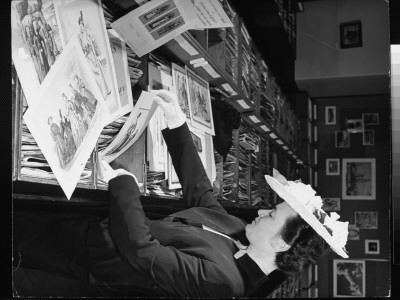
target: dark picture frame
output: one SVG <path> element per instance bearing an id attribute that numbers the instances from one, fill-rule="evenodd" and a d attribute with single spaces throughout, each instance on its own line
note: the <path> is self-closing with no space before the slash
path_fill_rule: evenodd
<path id="1" fill-rule="evenodd" d="M 361 21 L 357 20 L 357 21 L 346 22 L 340 24 L 340 47 L 343 49 L 347 48 L 360 47 L 362 46 L 362 25 Z"/>

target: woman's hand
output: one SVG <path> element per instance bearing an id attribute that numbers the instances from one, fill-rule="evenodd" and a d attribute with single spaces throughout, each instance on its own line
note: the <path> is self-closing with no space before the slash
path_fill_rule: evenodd
<path id="1" fill-rule="evenodd" d="M 128 175 L 133 177 L 137 185 L 138 183 L 137 178 L 132 173 L 120 168 L 120 169 L 115 170 L 104 160 L 99 158 L 98 163 L 98 171 L 100 180 L 101 180 L 107 183 L 112 179 L 118 176 L 124 175 Z"/>
<path id="2" fill-rule="evenodd" d="M 179 127 L 186 122 L 186 115 L 182 111 L 179 105 L 179 101 L 177 96 L 173 93 L 169 91 L 165 90 L 151 90 L 150 92 L 154 93 L 156 96 L 155 100 L 163 111 L 169 128 L 172 129 Z"/>

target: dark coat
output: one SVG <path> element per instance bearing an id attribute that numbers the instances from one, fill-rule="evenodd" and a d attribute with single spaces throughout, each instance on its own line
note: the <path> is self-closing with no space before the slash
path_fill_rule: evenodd
<path id="1" fill-rule="evenodd" d="M 93 284 L 103 284 L 124 290 L 127 296 L 138 290 L 145 291 L 150 295 L 198 297 L 238 297 L 254 295 L 266 295 L 275 289 L 285 278 L 282 272 L 277 270 L 266 276 L 252 259 L 246 254 L 238 259 L 233 258 L 238 249 L 232 240 L 202 229 L 200 223 L 239 240 L 244 244 L 248 244 L 244 231 L 246 223 L 237 217 L 228 214 L 213 196 L 211 185 L 191 138 L 190 132 L 186 124 L 176 129 L 166 129 L 162 132 L 182 187 L 184 198 L 189 208 L 160 220 L 150 220 L 145 217 L 140 200 L 140 192 L 133 178 L 127 175 L 116 177 L 109 182 L 110 213 L 109 218 L 109 229 L 114 243 L 107 242 L 107 233 L 97 222 L 90 225 L 88 232 L 88 241 L 90 262 L 89 271 L 89 281 Z"/>

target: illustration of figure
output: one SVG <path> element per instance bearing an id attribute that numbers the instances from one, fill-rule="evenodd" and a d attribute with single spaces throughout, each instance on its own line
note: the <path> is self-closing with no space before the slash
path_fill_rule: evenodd
<path id="1" fill-rule="evenodd" d="M 80 122 L 83 124 L 84 128 L 84 133 L 85 131 L 85 134 L 89 127 L 88 121 L 87 120 L 84 106 L 82 102 L 83 98 L 81 96 L 74 87 L 70 84 L 69 83 L 69 87 L 71 92 L 73 96 L 72 101 L 75 105 L 75 108 Z"/>
<path id="2" fill-rule="evenodd" d="M 98 58 L 92 38 L 89 34 L 86 27 L 84 23 L 83 14 L 80 10 L 80 16 L 78 20 L 79 26 L 80 28 L 80 32 L 78 36 L 82 49 L 91 67 L 93 72 L 95 75 L 96 81 L 101 91 L 104 98 L 111 93 L 111 91 L 107 84 L 103 68 Z"/>
<path id="3" fill-rule="evenodd" d="M 45 51 L 49 66 L 50 67 L 54 64 L 55 60 L 54 50 L 54 46 L 52 38 L 41 17 L 37 21 L 39 35 L 40 35 L 44 43 Z"/>
<path id="4" fill-rule="evenodd" d="M 40 36 L 39 31 L 38 21 L 34 19 L 33 23 L 34 33 L 34 42 L 38 51 L 41 65 L 43 74 L 42 73 L 44 79 L 50 68 L 48 62 L 46 54 L 46 48 L 45 43 L 42 37 Z"/>
<path id="5" fill-rule="evenodd" d="M 61 130 L 61 134 L 63 135 L 64 139 L 64 161 L 66 166 L 73 158 L 76 152 L 77 147 L 74 140 L 72 131 L 71 127 L 71 123 L 66 117 L 62 115 L 61 110 L 60 108 L 59 111 Z"/>
<path id="6" fill-rule="evenodd" d="M 190 118 L 190 114 L 188 102 L 188 97 L 187 92 L 185 86 L 185 78 L 178 75 L 176 78 L 177 78 L 178 95 L 179 105 L 185 114 L 186 116 L 186 118 Z"/>
<path id="7" fill-rule="evenodd" d="M 97 100 L 94 96 L 92 92 L 86 88 L 85 84 L 81 78 L 77 75 L 76 74 L 73 78 L 75 82 L 76 87 L 77 87 L 79 92 L 88 102 L 88 107 L 90 108 L 91 112 L 91 116 L 93 116 L 95 112 L 97 105 Z"/>
<path id="8" fill-rule="evenodd" d="M 349 294 L 353 296 L 362 296 L 361 289 L 357 283 L 353 278 L 351 275 L 356 275 L 359 270 L 356 269 L 359 268 L 360 267 L 355 266 L 355 270 L 351 271 L 342 263 L 339 263 L 337 267 L 337 274 L 342 276 L 346 279 L 348 283 L 347 288 L 348 291 L 340 293 L 345 295 Z M 361 276 L 355 276 L 359 278 Z M 362 276 L 362 273 L 359 274 Z"/>
<path id="9" fill-rule="evenodd" d="M 71 126 L 72 132 L 76 146 L 77 150 L 78 149 L 83 140 L 83 138 L 85 131 L 84 125 L 79 121 L 74 103 L 68 99 L 65 93 L 61 94 L 65 105 L 65 116 L 67 116 L 70 122 Z"/>
<path id="10" fill-rule="evenodd" d="M 50 127 L 51 136 L 54 142 L 55 142 L 56 150 L 59 160 L 60 167 L 64 169 L 65 167 L 64 151 L 65 145 L 64 137 L 63 136 L 61 130 L 59 126 L 53 122 L 53 118 L 50 116 L 48 119 L 48 124 Z"/>

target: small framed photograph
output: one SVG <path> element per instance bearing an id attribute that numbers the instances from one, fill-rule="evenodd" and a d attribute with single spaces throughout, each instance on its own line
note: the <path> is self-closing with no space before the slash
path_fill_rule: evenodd
<path id="1" fill-rule="evenodd" d="M 189 96 L 189 103 L 191 123 L 192 126 L 202 131 L 210 134 L 215 135 L 213 119 L 212 111 L 210 94 L 209 89 L 209 83 L 200 77 L 190 69 L 186 67 L 186 72 L 188 84 Z"/>
<path id="2" fill-rule="evenodd" d="M 350 159 L 342 159 L 342 199 L 355 200 L 376 200 L 376 163 L 375 158 L 352 158 Z"/>
<path id="3" fill-rule="evenodd" d="M 346 131 L 336 131 L 335 134 L 335 144 L 336 148 L 349 148 L 350 146 L 350 132 Z"/>
<path id="4" fill-rule="evenodd" d="M 323 202 L 323 204 L 322 209 L 327 212 L 335 212 L 340 211 L 340 198 L 322 198 Z"/>
<path id="5" fill-rule="evenodd" d="M 325 124 L 328 125 L 335 125 L 336 123 L 336 107 L 334 106 L 326 106 L 325 109 Z"/>
<path id="6" fill-rule="evenodd" d="M 333 259 L 333 275 L 334 297 L 365 297 L 365 281 L 366 277 L 365 262 L 364 260 L 339 260 Z"/>
<path id="7" fill-rule="evenodd" d="M 364 125 L 378 125 L 379 123 L 379 114 L 377 113 L 363 113 L 362 116 L 362 120 Z"/>
<path id="8" fill-rule="evenodd" d="M 356 211 L 355 214 L 355 224 L 358 228 L 363 229 L 378 229 L 378 212 L 374 211 L 373 212 L 369 211 Z"/>
<path id="9" fill-rule="evenodd" d="M 348 240 L 359 240 L 360 238 L 360 229 L 355 225 L 357 224 L 349 224 L 348 227 Z"/>
<path id="10" fill-rule="evenodd" d="M 340 159 L 332 159 L 328 158 L 327 160 L 326 158 L 326 175 L 340 175 Z"/>
<path id="11" fill-rule="evenodd" d="M 347 48 L 360 47 L 362 46 L 362 25 L 361 21 L 358 20 L 356 21 L 341 23 L 340 26 L 340 47 L 343 49 Z"/>
<path id="12" fill-rule="evenodd" d="M 363 129 L 363 124 L 362 119 L 351 119 L 347 120 L 347 131 L 351 132 L 352 133 L 363 132 L 364 128 Z"/>
<path id="13" fill-rule="evenodd" d="M 374 130 L 365 130 L 363 133 L 363 145 L 365 146 L 369 146 L 374 145 Z"/>
<path id="14" fill-rule="evenodd" d="M 368 254 L 380 254 L 380 241 L 378 240 L 372 240 L 366 239 L 365 242 L 365 253 Z"/>

